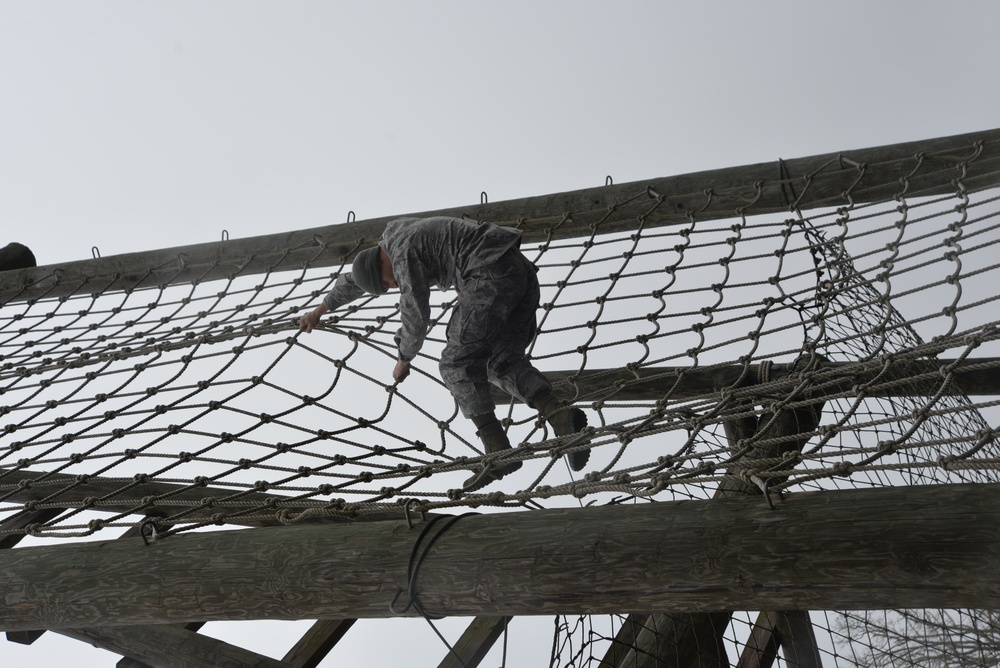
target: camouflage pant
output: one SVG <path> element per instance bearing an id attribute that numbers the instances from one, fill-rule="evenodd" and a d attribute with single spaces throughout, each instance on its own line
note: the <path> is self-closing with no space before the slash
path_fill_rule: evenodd
<path id="1" fill-rule="evenodd" d="M 535 335 L 537 310 L 540 298 L 539 286 L 534 266 L 516 249 L 511 249 L 493 264 L 473 270 L 457 284 L 458 297 L 446 331 L 447 342 L 440 360 L 441 377 L 454 396 L 464 416 L 469 418 L 494 412 L 495 406 L 490 389 L 491 383 L 527 403 L 552 386 L 547 378 L 528 361 L 524 352 Z"/>

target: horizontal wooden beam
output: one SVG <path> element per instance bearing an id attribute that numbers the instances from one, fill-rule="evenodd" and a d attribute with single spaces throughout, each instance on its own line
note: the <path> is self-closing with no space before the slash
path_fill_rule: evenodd
<path id="1" fill-rule="evenodd" d="M 959 176 L 956 165 L 966 162 L 964 182 L 969 191 L 1000 185 L 1000 128 L 976 133 L 784 160 L 783 172 L 776 161 L 497 202 L 403 214 L 263 236 L 150 251 L 0 273 L 0 303 L 66 295 L 151 287 L 163 284 L 223 278 L 233 274 L 250 275 L 271 271 L 340 265 L 376 242 L 388 221 L 403 216 L 455 216 L 521 226 L 527 243 L 586 236 L 599 232 L 619 232 L 634 229 L 641 214 L 645 229 L 689 221 L 689 215 L 706 220 L 788 210 L 793 201 L 802 209 L 848 205 L 844 193 L 849 191 L 854 204 L 891 199 L 902 190 L 901 179 L 908 176 L 922 159 L 924 167 L 908 179 L 908 193 L 935 194 L 955 191 L 951 181 Z M 781 182 L 782 177 L 789 180 L 796 194 Z M 859 165 L 866 165 L 861 181 Z"/>
<path id="2" fill-rule="evenodd" d="M 9 525 L 12 529 L 22 529 L 31 522 L 29 517 L 44 517 L 46 522 L 68 508 L 86 507 L 103 512 L 144 514 L 157 513 L 164 516 L 190 509 L 206 499 L 222 501 L 243 491 L 233 488 L 189 486 L 150 480 L 129 488 L 126 495 L 118 494 L 126 485 L 122 480 L 95 476 L 81 483 L 76 475 L 56 474 L 33 470 L 6 470 L 0 467 L 0 488 L 5 502 L 24 504 L 42 501 L 56 495 L 48 503 L 59 508 L 38 515 L 24 514 L 11 519 L 18 523 Z M 255 518 L 227 514 L 225 523 L 246 527 L 282 526 L 282 522 L 272 515 L 279 509 L 286 509 L 295 514 L 316 506 L 294 502 L 279 494 L 254 492 L 238 498 L 240 503 L 259 504 L 260 510 Z M 213 507 L 198 508 L 185 516 L 185 522 L 209 521 L 214 514 L 225 511 L 223 504 Z M 399 519 L 403 510 L 388 507 L 384 513 L 365 513 L 364 520 Z M 319 515 L 303 520 L 307 523 L 325 523 L 351 521 L 344 517 Z M 122 505 L 121 500 L 136 502 L 134 506 Z M 4 539 L 0 538 L 1 548 Z"/>
<path id="3" fill-rule="evenodd" d="M 582 371 L 545 371 L 546 376 L 553 382 L 555 394 L 579 403 L 601 401 L 656 401 L 666 398 L 670 401 L 680 401 L 706 397 L 717 393 L 719 388 L 746 387 L 760 383 L 761 364 L 731 364 L 702 367 L 643 367 L 635 370 L 619 369 L 593 369 Z M 840 393 L 852 393 L 856 387 L 871 382 L 864 390 L 866 395 L 874 397 L 899 396 L 930 396 L 937 393 L 943 379 L 942 370 L 955 364 L 955 359 L 898 361 L 883 372 L 882 362 L 855 363 L 851 362 L 826 363 L 814 370 L 814 384 L 822 390 L 810 389 L 811 396 L 820 397 Z M 944 391 L 944 395 L 991 396 L 1000 395 L 1000 358 L 967 358 L 954 366 L 954 381 Z M 768 381 L 781 381 L 797 378 L 805 369 L 794 363 L 775 363 L 767 367 Z M 500 405 L 515 400 L 499 389 L 493 389 L 494 398 Z"/>
<path id="4" fill-rule="evenodd" d="M 546 372 L 561 397 L 583 403 L 602 401 L 656 401 L 668 396 L 674 402 L 713 395 L 721 387 L 746 387 L 757 383 L 762 372 L 759 364 L 704 367 L 644 367 L 633 372 L 624 369 Z M 827 363 L 814 380 L 825 388 L 819 393 L 812 391 L 811 396 L 853 391 L 880 374 L 879 380 L 864 389 L 867 396 L 920 396 L 936 393 L 943 378 L 942 369 L 954 368 L 954 377 L 944 394 L 964 394 L 970 396 L 1000 396 L 1000 358 L 968 358 L 956 364 L 954 359 L 918 360 L 897 363 L 884 372 L 881 363 Z M 25 514 L 15 521 L 30 522 L 47 521 L 66 508 L 87 506 L 97 510 L 120 513 L 130 510 L 118 502 L 117 493 L 123 486 L 121 481 L 96 477 L 81 483 L 77 476 L 45 473 L 33 470 L 11 471 L 0 468 L 0 490 L 7 502 L 23 504 L 42 501 L 62 489 L 50 503 L 60 508 L 46 511 L 44 515 Z M 150 480 L 128 490 L 129 499 L 152 499 L 152 506 L 145 506 L 138 502 L 131 512 L 147 514 L 152 511 L 178 512 L 183 507 L 169 503 L 186 502 L 196 506 L 207 498 L 222 500 L 240 492 L 235 489 L 187 486 Z M 290 502 L 279 494 L 255 492 L 239 498 L 241 503 L 259 503 L 262 509 L 274 503 L 293 512 L 300 512 L 310 506 Z M 802 370 L 794 363 L 776 363 L 769 366 L 768 379 L 777 382 L 795 377 Z M 227 523 L 252 527 L 279 526 L 281 521 L 261 515 L 257 517 L 227 516 Z M 206 506 L 186 516 L 186 521 L 206 521 L 220 509 Z M 388 507 L 383 515 L 366 514 L 365 519 L 398 519 L 400 510 Z M 314 523 L 345 522 L 344 518 L 332 516 L 311 518 Z M 510 396 L 496 389 L 494 397 L 500 405 L 512 401 Z M 16 544 L 17 537 L 0 538 L 0 547 L 6 541 Z M 157 496 L 166 500 L 157 504 Z"/>
<path id="5" fill-rule="evenodd" d="M 116 627 L 112 633 L 106 633 L 102 628 L 77 628 L 63 634 L 79 639 L 86 639 L 89 644 L 126 655 L 116 664 L 117 668 L 151 668 L 134 656 L 149 656 L 150 652 L 165 651 L 168 658 L 172 661 L 178 659 L 171 650 L 176 638 L 186 639 L 186 636 L 179 636 L 168 626 L 159 625 L 141 628 L 141 642 L 135 647 L 130 646 L 130 640 L 138 634 L 122 627 Z M 192 644 L 204 650 L 207 645 L 213 648 L 213 652 L 207 652 L 210 656 L 219 657 L 226 655 L 241 656 L 239 648 L 234 648 L 231 654 L 225 651 L 225 643 L 214 639 L 211 643 L 195 640 Z M 40 630 L 34 631 L 8 632 L 8 639 L 25 644 L 31 644 L 46 631 Z M 138 537 L 141 532 L 140 526 L 133 526 L 120 536 L 118 540 Z M 191 632 L 196 632 L 204 622 L 192 622 L 177 628 Z M 165 660 L 155 663 L 161 668 L 169 663 Z M 230 663 L 231 668 L 238 668 L 242 664 Z M 190 668 L 196 668 L 196 664 L 192 662 Z M 159 651 L 155 648 L 171 648 Z"/>
<path id="6" fill-rule="evenodd" d="M 405 522 L 375 522 L 177 534 L 145 546 L 135 541 L 91 542 L 0 551 L 0 630 L 171 623 L 201 620 L 379 618 L 420 613 L 455 616 L 581 614 L 777 609 L 1000 608 L 1000 484 L 966 484 L 793 493 L 770 509 L 760 498 L 740 497 L 464 516 L 408 527 Z"/>

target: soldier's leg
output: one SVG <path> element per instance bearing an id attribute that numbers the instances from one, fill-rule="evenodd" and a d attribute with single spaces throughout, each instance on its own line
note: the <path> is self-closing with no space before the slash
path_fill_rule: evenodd
<path id="1" fill-rule="evenodd" d="M 447 343 L 442 353 L 440 364 L 441 377 L 455 398 L 464 416 L 473 421 L 477 427 L 477 434 L 483 442 L 487 453 L 503 452 L 511 447 L 506 434 L 496 417 L 488 376 L 488 366 L 496 335 L 510 314 L 511 306 L 509 300 L 497 298 L 501 294 L 510 294 L 523 291 L 524 281 L 509 264 L 497 263 L 478 271 L 463 281 L 446 332 Z M 465 491 L 474 491 L 520 468 L 523 463 L 515 461 L 493 469 L 482 469 L 466 482 Z"/>
<path id="2" fill-rule="evenodd" d="M 533 340 L 537 329 L 537 311 L 540 299 L 540 292 L 534 266 L 518 251 L 514 251 L 509 260 L 517 274 L 524 279 L 523 290 L 504 293 L 498 297 L 508 302 L 508 315 L 494 335 L 487 367 L 489 381 L 530 406 L 536 397 L 551 391 L 551 384 L 547 377 L 532 365 L 526 354 L 526 350 Z"/>
<path id="3" fill-rule="evenodd" d="M 540 292 L 534 266 L 518 252 L 514 262 L 520 265 L 519 270 L 527 279 L 525 290 L 497 333 L 488 364 L 489 379 L 495 384 L 540 412 L 558 436 L 566 436 L 579 432 L 587 426 L 586 414 L 580 409 L 566 405 L 552 394 L 551 382 L 531 364 L 525 353 L 535 335 L 537 327 L 536 315 L 540 299 Z M 572 470 L 581 471 L 589 461 L 590 449 L 579 449 L 568 454 L 567 458 Z"/>

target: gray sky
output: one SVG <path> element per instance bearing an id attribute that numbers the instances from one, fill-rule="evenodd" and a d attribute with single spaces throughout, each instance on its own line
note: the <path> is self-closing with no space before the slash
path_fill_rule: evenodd
<path id="1" fill-rule="evenodd" d="M 0 245 L 16 240 L 31 246 L 42 265 L 89 258 L 95 245 L 103 256 L 221 239 L 224 230 L 233 238 L 340 223 L 352 209 L 359 219 L 477 203 L 483 190 L 494 201 L 602 185 L 608 175 L 618 182 L 984 130 L 1000 126 L 998 2 L 983 1 L 699 2 L 331 2 L 190 1 L 0 2 Z M 3 665 L 57 665 L 70 656 L 77 667 L 113 666 L 116 658 L 49 633 L 30 648 L 0 642 Z M 434 666 L 444 650 L 425 624 L 420 634 Z M 392 622 L 347 634 L 359 649 Z M 376 667 L 383 658 L 340 655 L 339 661 Z M 302 628 L 289 626 L 288 640 L 270 639 L 278 657 Z M 550 638 L 551 620 L 536 620 Z"/>

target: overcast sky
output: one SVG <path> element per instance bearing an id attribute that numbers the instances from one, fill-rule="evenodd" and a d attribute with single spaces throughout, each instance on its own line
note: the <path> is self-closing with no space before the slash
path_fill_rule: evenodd
<path id="1" fill-rule="evenodd" d="M 0 245 L 16 240 L 31 246 L 42 265 L 89 258 L 95 246 L 103 256 L 240 237 L 341 223 L 352 210 L 360 219 L 478 203 L 482 190 L 494 201 L 602 185 L 609 174 L 618 183 L 696 171 L 999 128 L 1000 3 L 994 0 L 783 2 L 518 2 L 120 1 L 0 2 Z M 3 665 L 59 665 L 70 657 L 76 667 L 114 666 L 115 656 L 47 634 L 30 648 L 0 642 Z M 426 629 L 428 666 L 444 656 L 439 641 Z M 345 665 L 382 666 L 377 657 L 347 659 Z M 537 622 L 551 634 L 548 618 Z"/>

